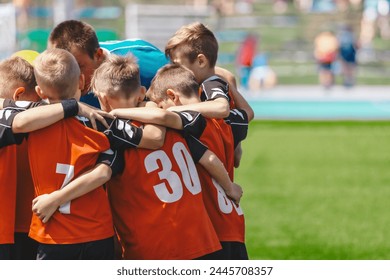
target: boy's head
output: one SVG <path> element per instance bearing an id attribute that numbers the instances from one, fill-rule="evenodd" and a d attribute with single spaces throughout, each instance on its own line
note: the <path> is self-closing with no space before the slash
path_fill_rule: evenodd
<path id="1" fill-rule="evenodd" d="M 85 78 L 85 85 L 82 90 L 82 94 L 86 94 L 90 89 L 90 83 L 94 70 L 101 64 L 105 57 L 102 50 L 99 45 L 98 39 L 95 31 L 92 26 L 84 22 L 75 20 L 67 20 L 57 25 L 52 31 L 49 37 L 48 44 L 48 49 L 55 48 L 65 49 L 74 55 L 79 65 L 81 71 Z"/>
<path id="2" fill-rule="evenodd" d="M 176 32 L 172 38 L 170 38 L 165 48 L 165 53 L 171 60 L 174 63 L 182 64 L 191 70 L 194 74 L 199 83 L 203 82 L 210 74 L 213 71 L 216 64 L 218 53 L 218 43 L 212 31 L 202 24 L 197 22 L 183 26 L 178 30 Z"/>
<path id="3" fill-rule="evenodd" d="M 103 110 L 108 111 L 117 108 L 136 107 L 139 102 L 143 101 L 145 94 L 145 87 L 141 86 L 139 68 L 136 58 L 132 55 L 123 56 L 111 55 L 95 70 L 91 83 L 91 86 L 98 99 Z"/>
<path id="4" fill-rule="evenodd" d="M 199 102 L 198 92 L 199 86 L 192 72 L 186 68 L 178 64 L 170 64 L 163 67 L 159 70 L 154 78 L 148 91 L 147 92 L 147 97 L 152 101 L 157 102 L 158 107 L 166 109 L 166 108 L 177 105 L 183 105 L 195 102 Z"/>
<path id="5" fill-rule="evenodd" d="M 0 64 L 0 97 L 5 98 L 17 100 L 30 101 L 37 101 L 41 98 L 35 93 L 35 87 L 37 84 L 34 73 L 34 69 L 32 65 L 22 58 L 17 56 L 15 56 L 2 61 Z"/>
<path id="6" fill-rule="evenodd" d="M 34 63 L 34 71 L 38 86 L 36 88 L 38 94 L 43 99 L 47 99 L 51 102 L 57 102 L 64 99 L 73 98 L 80 99 L 80 90 L 84 85 L 84 79 L 76 60 L 72 54 L 66 50 L 53 48 L 55 49 L 46 50 L 37 57 Z"/>

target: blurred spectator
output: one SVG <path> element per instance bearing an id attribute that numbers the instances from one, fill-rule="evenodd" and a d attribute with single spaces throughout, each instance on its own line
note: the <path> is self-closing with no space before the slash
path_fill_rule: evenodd
<path id="1" fill-rule="evenodd" d="M 313 0 L 295 0 L 295 5 L 298 9 L 299 10 L 303 12 L 307 12 L 311 11 L 312 6 L 313 4 Z"/>
<path id="2" fill-rule="evenodd" d="M 376 30 L 378 27 L 381 38 L 386 39 L 390 39 L 390 27 L 389 23 L 390 11 L 390 0 L 365 0 L 364 3 L 363 13 L 361 23 L 360 41 L 363 48 L 371 48 L 372 41 L 376 34 Z"/>
<path id="3" fill-rule="evenodd" d="M 249 78 L 249 89 L 255 91 L 262 89 L 268 89 L 274 87 L 277 83 L 277 78 L 276 73 L 272 70 L 268 64 L 267 56 L 264 54 L 257 54 L 254 58 L 252 63 L 252 67 L 250 71 Z"/>
<path id="4" fill-rule="evenodd" d="M 358 44 L 354 34 L 351 26 L 343 26 L 339 32 L 338 36 L 339 46 L 339 50 L 341 66 L 341 72 L 344 86 L 349 87 L 353 86 L 355 84 L 356 68 L 357 67 L 356 54 L 358 48 Z"/>
<path id="5" fill-rule="evenodd" d="M 274 1 L 273 7 L 273 11 L 278 14 L 282 14 L 287 12 L 288 6 L 288 1 L 286 0 L 274 0 L 273 3 Z"/>
<path id="6" fill-rule="evenodd" d="M 238 75 L 240 79 L 240 86 L 245 87 L 243 88 L 248 88 L 248 82 L 253 60 L 257 51 L 258 41 L 258 37 L 253 34 L 249 34 L 244 40 L 239 47 L 236 59 L 236 66 L 238 70 Z"/>
<path id="7" fill-rule="evenodd" d="M 320 84 L 326 88 L 328 88 L 334 85 L 334 64 L 338 56 L 339 44 L 338 40 L 334 33 L 327 31 L 323 31 L 316 36 L 314 42 L 314 56 L 317 62 L 319 67 L 318 71 Z"/>
<path id="8" fill-rule="evenodd" d="M 27 29 L 28 25 L 29 13 L 28 13 L 31 2 L 31 0 L 13 0 L 13 4 L 14 4 L 16 10 L 17 22 L 17 27 L 19 31 L 24 31 Z"/>
<path id="9" fill-rule="evenodd" d="M 321 12 L 319 13 L 326 12 L 334 12 L 336 8 L 336 4 L 335 4 L 334 0 L 313 0 L 312 9 L 313 12 Z"/>

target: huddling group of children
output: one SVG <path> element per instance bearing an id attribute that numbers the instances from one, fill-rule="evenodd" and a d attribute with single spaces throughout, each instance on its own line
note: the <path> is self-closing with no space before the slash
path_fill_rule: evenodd
<path id="1" fill-rule="evenodd" d="M 234 182 L 234 169 L 238 167 L 241 157 L 241 141 L 246 138 L 249 123 L 253 118 L 253 110 L 239 92 L 232 73 L 216 66 L 218 51 L 218 42 L 210 29 L 198 22 L 181 27 L 168 42 L 164 53 L 154 46 L 142 40 L 99 42 L 93 27 L 83 21 L 69 20 L 58 24 L 50 34 L 47 50 L 37 56 L 32 65 L 17 55 L 0 62 L 0 213 L 0 259 L 49 259 L 54 260 L 77 259 L 179 259 L 248 259 L 245 243 L 245 226 L 244 215 L 239 205 L 243 188 Z"/>

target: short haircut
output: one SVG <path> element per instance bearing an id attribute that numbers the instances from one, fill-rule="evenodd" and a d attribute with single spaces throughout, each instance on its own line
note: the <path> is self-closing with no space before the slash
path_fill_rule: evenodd
<path id="1" fill-rule="evenodd" d="M 76 20 L 68 20 L 62 22 L 55 27 L 52 31 L 49 37 L 48 46 L 57 48 L 64 49 L 70 52 L 75 48 L 89 55 L 89 57 L 93 59 L 94 55 L 99 47 L 99 42 L 94 28 L 90 25 L 84 22 Z"/>
<path id="2" fill-rule="evenodd" d="M 41 88 L 50 89 L 47 93 L 49 98 L 65 99 L 74 97 L 74 96 L 78 89 L 79 85 L 80 74 L 81 72 L 76 60 L 72 54 L 66 50 L 53 48 L 45 51 L 37 57 L 34 63 L 34 72 L 38 84 Z"/>
<path id="3" fill-rule="evenodd" d="M 92 92 L 99 94 L 99 92 L 104 93 L 111 97 L 117 97 L 119 94 L 126 98 L 130 97 L 132 93 L 139 89 L 141 85 L 139 67 L 136 58 L 131 54 L 124 56 L 120 56 L 112 54 L 107 57 L 107 58 L 95 71 L 91 81 Z"/>
<path id="4" fill-rule="evenodd" d="M 166 55 L 171 58 L 171 52 L 177 48 L 180 48 L 192 64 L 199 54 L 203 54 L 209 61 L 210 67 L 214 67 L 216 65 L 218 53 L 218 43 L 216 38 L 211 30 L 201 23 L 196 22 L 191 24 L 183 26 L 171 37 L 166 45 L 165 50 Z"/>
<path id="5" fill-rule="evenodd" d="M 0 97 L 5 98 L 12 99 L 14 91 L 19 87 L 24 87 L 27 92 L 34 92 L 37 84 L 34 73 L 34 69 L 32 65 L 28 62 L 22 58 L 16 56 L 3 60 L 0 64 Z"/>
<path id="6" fill-rule="evenodd" d="M 159 102 L 167 98 L 166 90 L 171 89 L 177 91 L 187 97 L 197 96 L 198 94 L 199 85 L 195 77 L 191 71 L 184 67 L 180 65 L 176 64 L 169 64 L 159 69 L 156 75 L 153 79 L 150 87 L 147 92 L 147 96 L 151 101 Z"/>

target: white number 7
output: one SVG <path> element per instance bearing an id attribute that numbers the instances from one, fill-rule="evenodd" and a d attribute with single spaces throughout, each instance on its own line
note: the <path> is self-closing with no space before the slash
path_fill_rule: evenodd
<path id="1" fill-rule="evenodd" d="M 59 174 L 65 174 L 65 176 L 61 189 L 67 185 L 70 182 L 74 176 L 74 166 L 66 164 L 57 163 L 56 169 L 56 173 Z M 59 207 L 59 212 L 63 213 L 64 214 L 70 214 L 70 205 L 71 201 L 68 202 L 63 204 Z"/>

